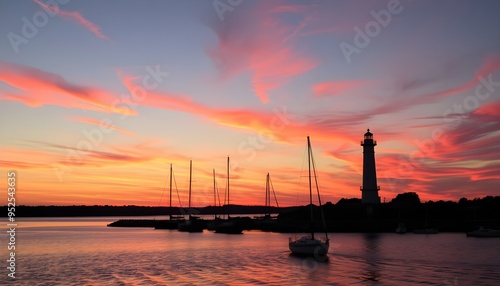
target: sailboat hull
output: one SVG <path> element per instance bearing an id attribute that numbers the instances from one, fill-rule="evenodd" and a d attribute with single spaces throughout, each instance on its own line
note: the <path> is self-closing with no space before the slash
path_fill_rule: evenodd
<path id="1" fill-rule="evenodd" d="M 215 231 L 216 233 L 235 234 L 242 234 L 243 228 L 237 222 L 233 221 L 225 221 L 216 227 Z"/>
<path id="2" fill-rule="evenodd" d="M 183 221 L 177 220 L 167 220 L 163 221 L 157 221 L 155 225 L 155 229 L 178 229 L 179 222 L 180 223 L 184 222 Z"/>
<path id="3" fill-rule="evenodd" d="M 188 220 L 178 224 L 178 230 L 182 232 L 203 232 L 204 228 L 204 227 L 201 221 L 195 220 Z"/>
<path id="4" fill-rule="evenodd" d="M 328 253 L 329 247 L 329 240 L 323 241 L 317 239 L 313 239 L 310 237 L 303 237 L 299 239 L 294 239 L 290 238 L 289 243 L 289 248 L 291 252 L 298 255 L 319 256 L 324 256 Z"/>

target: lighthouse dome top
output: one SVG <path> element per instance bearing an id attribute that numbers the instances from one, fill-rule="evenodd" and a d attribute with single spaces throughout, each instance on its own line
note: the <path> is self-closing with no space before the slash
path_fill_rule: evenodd
<path id="1" fill-rule="evenodd" d="M 367 129 L 367 131 L 364 135 L 364 139 L 373 139 L 373 135 L 370 131 L 370 129 Z"/>

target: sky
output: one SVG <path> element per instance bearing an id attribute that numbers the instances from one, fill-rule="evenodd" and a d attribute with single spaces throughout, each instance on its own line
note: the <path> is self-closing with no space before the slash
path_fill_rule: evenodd
<path id="1" fill-rule="evenodd" d="M 368 127 L 374 135 L 379 193 L 382 201 L 389 201 L 401 192 L 418 192 L 421 201 L 500 196 L 500 1 L 420 1 L 402 0 L 358 1 L 261 1 L 239 0 L 131 1 L 26 0 L 0 2 L 0 179 L 6 187 L 8 172 L 15 171 L 17 179 L 16 203 L 26 205 L 169 205 L 169 169 L 173 169 L 173 206 L 186 206 L 189 182 L 189 162 L 192 161 L 192 206 L 214 205 L 213 169 L 220 202 L 224 202 L 227 175 L 226 164 L 230 157 L 230 204 L 264 205 L 266 174 L 270 174 L 271 182 L 280 206 L 308 204 L 306 137 L 310 136 L 322 201 L 335 203 L 342 198 L 361 198 L 363 148 L 359 144 Z"/>

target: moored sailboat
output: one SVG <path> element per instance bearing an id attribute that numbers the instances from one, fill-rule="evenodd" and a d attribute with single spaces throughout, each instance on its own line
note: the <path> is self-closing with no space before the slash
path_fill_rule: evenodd
<path id="1" fill-rule="evenodd" d="M 317 182 L 316 173 L 310 140 L 308 135 L 307 139 L 308 157 L 309 190 L 310 206 L 311 231 L 310 235 L 299 237 L 289 237 L 289 249 L 293 254 L 313 256 L 324 256 L 328 253 L 329 247 L 329 239 L 328 234 L 325 230 L 325 237 L 319 239 L 315 237 L 314 228 L 313 208 L 312 197 L 312 188 L 311 171 L 313 171 L 314 175 L 316 188 L 317 190 L 319 206 L 321 210 L 321 214 L 323 223 L 323 227 L 325 228 L 325 221 L 323 213 L 321 207 L 321 199 Z M 311 170 L 311 164 L 313 169 Z"/>
<path id="2" fill-rule="evenodd" d="M 170 164 L 170 173 L 169 194 L 169 208 L 170 212 L 169 216 L 169 220 L 166 220 L 156 221 L 155 225 L 155 229 L 178 229 L 179 222 L 180 223 L 184 221 L 184 219 L 182 216 L 178 216 L 172 215 L 172 183 L 173 175 L 172 164 Z"/>
<path id="3" fill-rule="evenodd" d="M 272 190 L 277 209 L 278 208 L 279 210 L 279 206 L 277 198 L 273 188 L 269 173 L 267 173 L 266 178 L 265 196 L 265 200 L 264 209 L 265 211 L 263 215 L 254 217 L 255 221 L 255 228 L 265 231 L 271 231 L 276 228 L 277 222 L 277 217 L 273 217 L 271 211 L 271 190 Z"/>
<path id="4" fill-rule="evenodd" d="M 215 169 L 213 169 L 213 184 L 214 204 L 214 210 L 216 210 L 219 204 L 219 206 L 221 206 L 217 188 L 216 183 Z M 217 213 L 214 214 L 214 218 L 213 220 L 208 222 L 207 225 L 207 229 L 213 231 L 215 231 L 217 227 L 218 226 L 224 221 L 219 217 Z M 217 203 L 217 199 L 219 198 L 219 203 L 218 205 Z"/>
<path id="5" fill-rule="evenodd" d="M 243 230 L 243 228 L 237 218 L 231 218 L 228 211 L 228 216 L 227 220 L 219 220 L 219 222 L 215 229 L 216 234 L 217 233 L 234 234 L 241 234 Z M 226 207 L 229 207 L 230 197 L 230 191 L 229 193 L 230 187 L 229 180 L 230 176 L 229 172 L 230 162 L 229 156 L 227 159 L 227 203 Z"/>
<path id="6" fill-rule="evenodd" d="M 481 227 L 479 229 L 472 231 L 466 233 L 467 237 L 500 237 L 500 230 Z"/>
<path id="7" fill-rule="evenodd" d="M 203 222 L 204 221 L 199 220 L 199 218 L 195 216 L 192 216 L 191 211 L 191 196 L 192 174 L 192 161 L 190 161 L 189 185 L 188 209 L 189 219 L 178 224 L 178 229 L 179 231 L 188 232 L 203 232 L 204 227 Z"/>

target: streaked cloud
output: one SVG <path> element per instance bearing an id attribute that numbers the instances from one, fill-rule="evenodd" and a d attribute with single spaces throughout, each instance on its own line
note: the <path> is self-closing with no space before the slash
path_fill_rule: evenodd
<path id="1" fill-rule="evenodd" d="M 333 96 L 338 95 L 344 92 L 355 89 L 358 87 L 366 85 L 368 81 L 331 81 L 327 82 L 323 82 L 315 84 L 312 89 L 315 96 L 319 97 L 322 96 Z"/>
<path id="2" fill-rule="evenodd" d="M 91 118 L 72 116 L 74 117 L 71 117 L 72 120 L 78 122 L 90 124 L 100 126 L 106 129 L 110 129 L 118 131 L 127 135 L 133 135 L 133 133 L 132 132 L 105 122 Z"/>
<path id="3" fill-rule="evenodd" d="M 270 92 L 282 86 L 292 78 L 307 72 L 318 65 L 318 61 L 305 55 L 290 44 L 291 39 L 297 32 L 297 28 L 305 23 L 287 24 L 280 17 L 281 12 L 301 12 L 296 7 L 288 6 L 280 8 L 265 2 L 261 2 L 245 7 L 244 11 L 235 11 L 222 23 L 214 19 L 209 23 L 209 27 L 214 31 L 218 39 L 217 45 L 208 49 L 208 54 L 219 70 L 221 79 L 228 79 L 247 71 L 251 72 L 251 82 L 253 90 L 258 98 L 266 104 L 269 100 Z"/>
<path id="4" fill-rule="evenodd" d="M 0 62 L 0 80 L 19 90 L 14 93 L 0 93 L 0 98 L 6 100 L 13 100 L 22 102 L 27 105 L 33 107 L 37 107 L 45 105 L 51 105 L 62 106 L 68 108 L 80 108 L 86 110 L 91 110 L 110 113 L 116 113 L 128 115 L 136 115 L 135 111 L 128 108 L 120 107 L 116 102 L 117 96 L 111 92 L 98 88 L 74 84 L 67 81 L 60 75 L 48 72 L 35 68 L 19 64 Z"/>
<path id="5" fill-rule="evenodd" d="M 110 38 L 105 35 L 101 32 L 101 28 L 97 25 L 88 20 L 84 17 L 78 12 L 74 11 L 65 11 L 59 7 L 51 6 L 53 5 L 48 5 L 39 0 L 35 0 L 33 1 L 43 8 L 49 10 L 53 13 L 63 18 L 79 25 L 83 27 L 101 39 L 110 40 Z"/>

